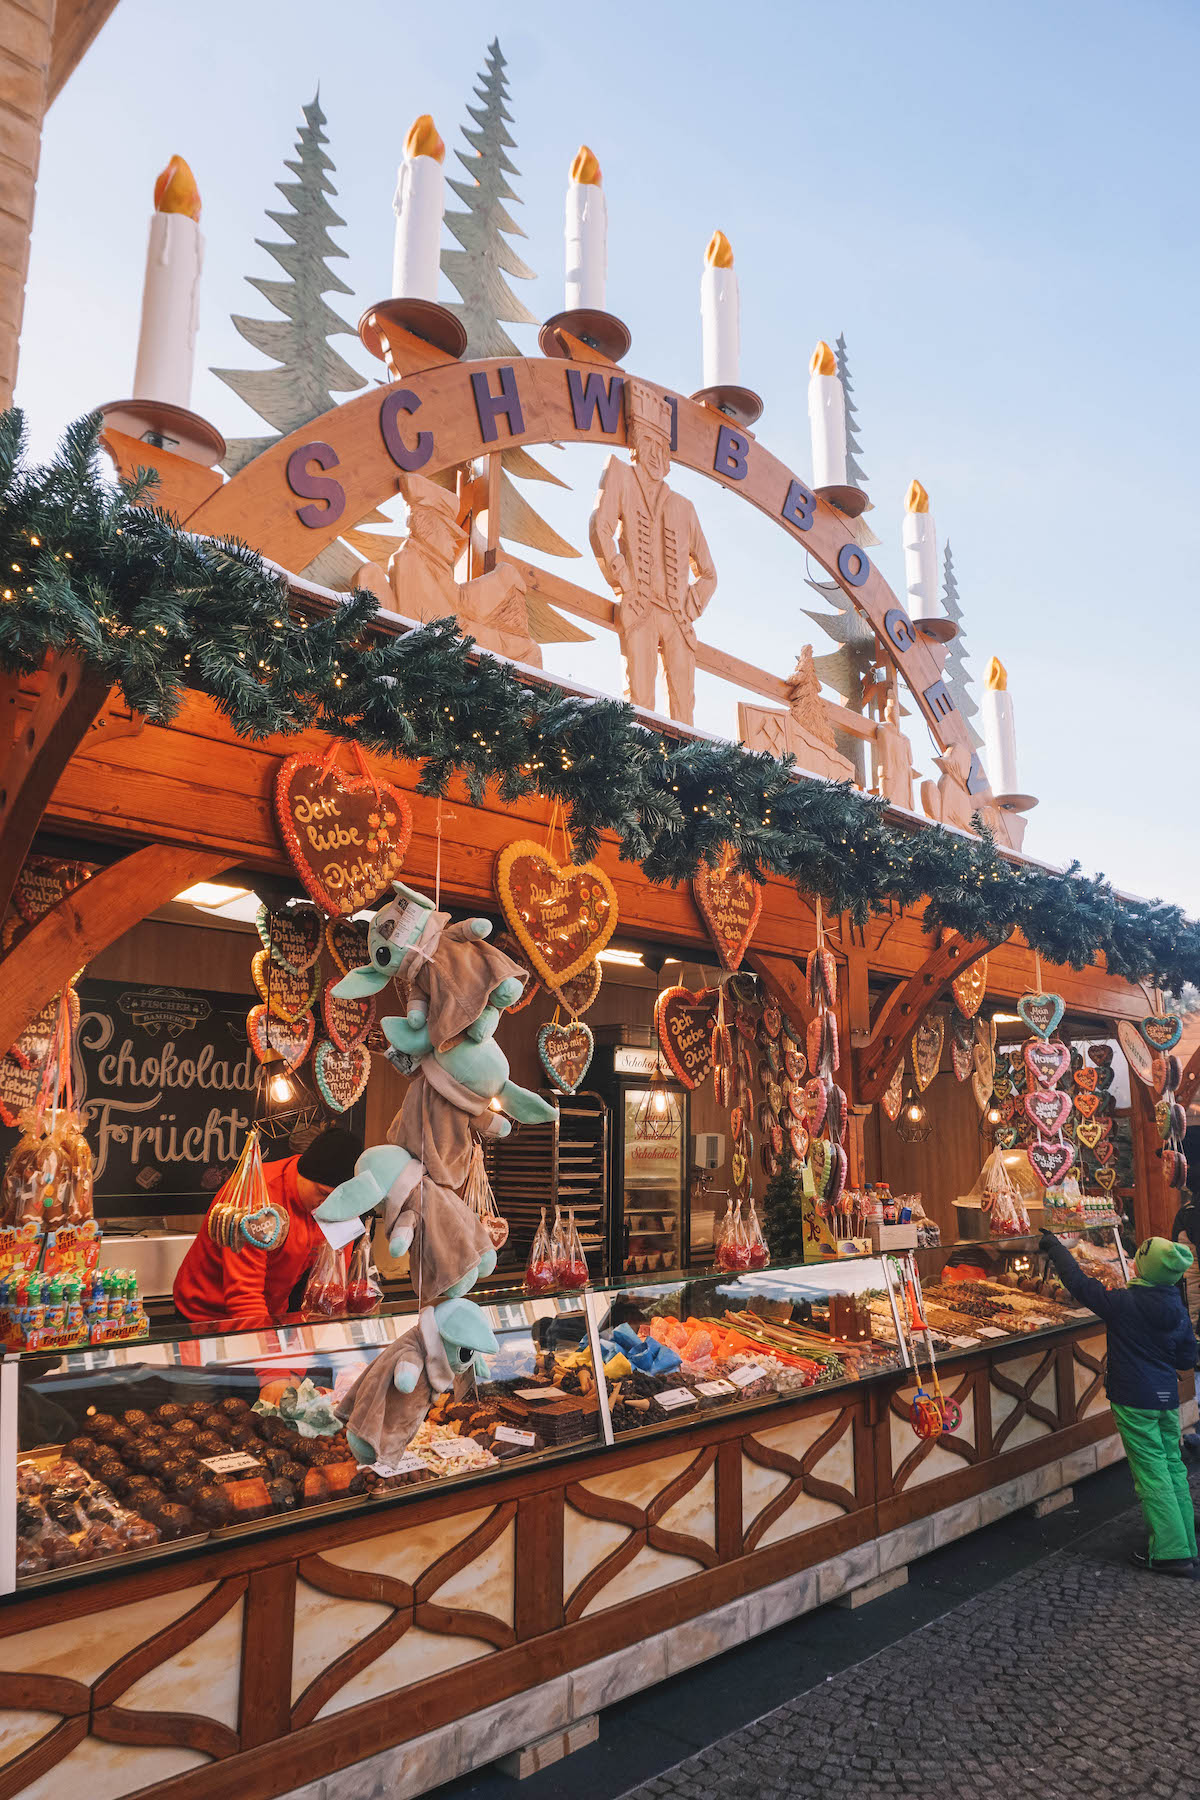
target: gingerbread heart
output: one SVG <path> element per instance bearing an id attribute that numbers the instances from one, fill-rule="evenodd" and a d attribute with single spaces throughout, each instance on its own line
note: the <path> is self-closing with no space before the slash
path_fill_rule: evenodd
<path id="1" fill-rule="evenodd" d="M 806 1076 L 808 1066 L 805 1054 L 801 1050 L 789 1048 L 784 1049 L 784 1067 L 789 1081 L 800 1082 Z"/>
<path id="2" fill-rule="evenodd" d="M 1018 1001 L 1017 1008 L 1019 1016 L 1029 1029 L 1043 1040 L 1051 1037 L 1061 1021 L 1064 1013 L 1064 1002 L 1061 996 L 1051 993 L 1040 992 L 1023 995 Z"/>
<path id="3" fill-rule="evenodd" d="M 830 1147 L 831 1163 L 829 1178 L 826 1186 L 825 1197 L 831 1207 L 836 1204 L 845 1186 L 848 1169 L 848 1160 L 846 1152 L 840 1143 L 832 1143 Z"/>
<path id="4" fill-rule="evenodd" d="M 1133 1074 L 1145 1084 L 1150 1085 L 1154 1076 L 1155 1053 L 1143 1037 L 1139 1028 L 1132 1021 L 1123 1019 L 1117 1023 L 1117 1038 Z"/>
<path id="5" fill-rule="evenodd" d="M 595 864 L 561 864 L 542 846 L 530 840 L 519 840 L 505 847 L 496 862 L 495 881 L 497 895 L 509 926 L 526 951 L 539 977 L 550 987 L 567 980 L 587 967 L 607 945 L 619 921 L 616 895 L 609 877 Z"/>
<path id="6" fill-rule="evenodd" d="M 1093 1180 L 1105 1193 L 1111 1193 L 1116 1186 L 1117 1176 L 1117 1171 L 1114 1166 L 1096 1168 L 1094 1173 Z"/>
<path id="7" fill-rule="evenodd" d="M 1078 1090 L 1091 1092 L 1096 1091 L 1099 1079 L 1099 1071 L 1094 1067 L 1080 1066 L 1073 1070 L 1072 1079 L 1075 1086 Z"/>
<path id="8" fill-rule="evenodd" d="M 360 773 L 354 776 L 341 769 L 333 758 L 306 751 L 288 757 L 278 771 L 275 787 L 276 814 L 283 839 L 296 871 L 312 899 L 329 915 L 348 916 L 377 900 L 398 875 L 411 837 L 412 817 L 408 798 L 386 780 L 372 776 L 359 752 Z"/>
<path id="9" fill-rule="evenodd" d="M 542 984 L 532 964 L 532 960 L 525 949 L 510 932 L 504 931 L 496 934 L 492 941 L 497 949 L 517 963 L 525 972 L 527 977 L 524 988 L 519 998 L 505 1010 L 510 1013 L 517 1013 L 525 1009 L 542 989 Z"/>
<path id="10" fill-rule="evenodd" d="M 7 1127 L 15 1126 L 21 1113 L 37 1103 L 44 1073 L 41 1068 L 19 1058 L 11 1049 L 0 1057 L 0 1118 Z"/>
<path id="11" fill-rule="evenodd" d="M 704 1081 L 711 1069 L 711 1038 L 717 1010 L 718 992 L 715 988 L 696 991 L 678 985 L 663 990 L 659 995 L 655 1007 L 655 1022 L 660 1044 L 671 1070 L 688 1089 L 695 1089 Z"/>
<path id="12" fill-rule="evenodd" d="M 18 873 L 12 897 L 12 905 L 26 926 L 35 924 L 63 899 L 83 884 L 97 868 L 96 864 L 62 860 L 41 855 L 29 855 Z"/>
<path id="13" fill-rule="evenodd" d="M 894 1124 L 898 1118 L 903 1102 L 903 1085 L 905 1070 L 905 1064 L 902 1058 L 892 1075 L 881 1101 L 884 1112 L 890 1122 Z"/>
<path id="14" fill-rule="evenodd" d="M 1069 1144 L 1060 1141 L 1046 1142 L 1039 1138 L 1034 1140 L 1027 1152 L 1028 1159 L 1038 1180 L 1047 1189 L 1057 1186 L 1063 1179 L 1075 1160 L 1075 1152 Z"/>
<path id="15" fill-rule="evenodd" d="M 315 1020 L 311 1012 L 297 1021 L 286 1021 L 269 1012 L 265 1004 L 251 1008 L 247 1018 L 247 1032 L 251 1046 L 260 1062 L 271 1064 L 281 1059 L 289 1071 L 296 1069 L 311 1049 L 315 1033 Z"/>
<path id="16" fill-rule="evenodd" d="M 365 965 L 368 957 L 368 928 L 365 923 L 351 919 L 336 918 L 329 920 L 325 927 L 325 943 L 334 962 L 342 974 Z"/>
<path id="17" fill-rule="evenodd" d="M 252 960 L 252 975 L 254 984 L 262 999 L 276 1016 L 289 1022 L 298 1019 L 311 1010 L 320 985 L 320 971 L 314 962 L 303 974 L 275 961 L 266 948 L 257 951 Z"/>
<path id="18" fill-rule="evenodd" d="M 768 1179 L 773 1179 L 779 1172 L 779 1157 L 769 1144 L 764 1143 L 760 1150 L 760 1161 L 763 1170 Z"/>
<path id="19" fill-rule="evenodd" d="M 783 1129 L 779 1124 L 774 1124 L 771 1129 L 769 1142 L 777 1159 L 782 1153 L 784 1139 Z"/>
<path id="20" fill-rule="evenodd" d="M 561 982 L 556 990 L 564 1008 L 576 1019 L 589 1010 L 599 994 L 602 983 L 602 970 L 599 961 L 595 961 L 568 980 Z"/>
<path id="21" fill-rule="evenodd" d="M 314 1071 L 318 1088 L 327 1105 L 337 1113 L 348 1111 L 363 1093 L 370 1075 L 370 1054 L 365 1044 L 346 1051 L 339 1050 L 330 1039 L 322 1039 L 314 1053 Z"/>
<path id="22" fill-rule="evenodd" d="M 1104 1134 L 1102 1122 L 1095 1118 L 1089 1119 L 1079 1118 L 1076 1127 L 1076 1132 L 1079 1142 L 1089 1149 L 1095 1148 L 1103 1140 Z"/>
<path id="23" fill-rule="evenodd" d="M 973 1070 L 974 1030 L 972 1021 L 957 1012 L 950 1014 L 950 1050 L 952 1070 L 956 1080 L 961 1083 L 970 1079 Z"/>
<path id="24" fill-rule="evenodd" d="M 242 1238 L 251 1247 L 269 1251 L 278 1248 L 287 1236 L 290 1221 L 285 1210 L 272 1204 L 268 1204 L 241 1216 L 237 1224 Z"/>
<path id="25" fill-rule="evenodd" d="M 327 1034 L 339 1050 L 346 1051 L 366 1043 L 376 1016 L 375 998 L 350 999 L 339 996 L 334 992 L 335 982 L 331 981 L 325 988 L 322 999 L 322 1010 Z"/>
<path id="26" fill-rule="evenodd" d="M 988 959 L 986 955 L 979 958 L 955 977 L 952 983 L 952 990 L 956 1006 L 964 1017 L 973 1018 L 977 1013 L 985 995 Z"/>
<path id="27" fill-rule="evenodd" d="M 320 911 L 307 903 L 272 911 L 260 904 L 256 914 L 256 927 L 264 949 L 279 966 L 299 976 L 316 964 L 325 934 L 325 920 Z M 363 928 L 361 962 L 366 960 L 366 932 Z"/>
<path id="28" fill-rule="evenodd" d="M 811 1134 L 816 1134 L 820 1130 L 825 1118 L 828 1105 L 828 1097 L 824 1083 L 816 1078 L 812 1078 L 805 1084 L 802 1097 L 803 1103 L 802 1118 L 803 1122 Z"/>
<path id="29" fill-rule="evenodd" d="M 788 1139 L 793 1156 L 800 1162 L 807 1156 L 811 1140 L 809 1132 L 802 1123 L 794 1119 L 788 1125 Z"/>
<path id="30" fill-rule="evenodd" d="M 913 1073 L 919 1089 L 923 1091 L 927 1089 L 938 1072 L 942 1054 L 945 1032 L 945 1015 L 939 1012 L 928 1015 L 918 1026 L 911 1040 L 911 1054 Z"/>
<path id="31" fill-rule="evenodd" d="M 1081 1118 L 1087 1119 L 1095 1117 L 1101 1104 L 1100 1097 L 1096 1093 L 1081 1092 L 1076 1094 L 1074 1102 L 1075 1107 Z"/>
<path id="32" fill-rule="evenodd" d="M 1014 1093 L 1014 1084 L 1010 1077 L 997 1075 L 993 1080 L 993 1092 L 999 1100 L 1006 1100 L 1012 1097 Z"/>
<path id="33" fill-rule="evenodd" d="M 773 1113 L 777 1119 L 782 1115 L 784 1104 L 783 1092 L 780 1083 L 773 1078 L 768 1081 L 766 1089 L 768 1102 Z"/>
<path id="34" fill-rule="evenodd" d="M 1071 1096 L 1058 1089 L 1049 1090 L 1040 1088 L 1024 1094 L 1022 1103 L 1026 1115 L 1044 1137 L 1052 1137 L 1059 1131 L 1071 1110 Z"/>
<path id="35" fill-rule="evenodd" d="M 1152 1050 L 1165 1054 L 1177 1045 L 1182 1035 L 1182 1019 L 1176 1012 L 1148 1016 L 1140 1021 L 1139 1028 L 1143 1037 Z"/>
<path id="36" fill-rule="evenodd" d="M 54 994 L 26 1024 L 16 1042 L 11 1048 L 17 1059 L 41 1070 L 52 1053 L 58 1028 L 60 995 Z M 79 1029 L 80 1005 L 77 990 L 70 984 L 66 990 L 70 1029 L 73 1035 Z"/>
<path id="37" fill-rule="evenodd" d="M 543 1066 L 554 1085 L 567 1094 L 575 1093 L 589 1068 L 594 1050 L 594 1039 L 591 1029 L 580 1019 L 563 1023 L 546 1023 L 538 1032 L 538 1052 Z"/>
<path id="38" fill-rule="evenodd" d="M 1019 1132 L 1016 1126 L 1008 1124 L 996 1126 L 993 1133 L 995 1144 L 1002 1148 L 1014 1148 L 1019 1140 Z"/>
<path id="39" fill-rule="evenodd" d="M 972 1076 L 972 1091 L 978 1107 L 981 1111 L 985 1111 L 989 1106 L 993 1091 L 992 1076 L 990 1072 L 981 1071 L 977 1068 Z"/>
<path id="40" fill-rule="evenodd" d="M 1101 1068 L 1109 1067 L 1112 1063 L 1114 1054 L 1112 1045 L 1106 1042 L 1092 1043 L 1088 1048 L 1088 1057 L 1091 1062 Z"/>
<path id="41" fill-rule="evenodd" d="M 822 1198 L 826 1197 L 832 1176 L 833 1164 L 833 1147 L 826 1138 L 812 1137 L 809 1153 L 809 1163 L 817 1195 Z"/>
<path id="42" fill-rule="evenodd" d="M 1116 1148 L 1112 1141 L 1107 1139 L 1092 1148 L 1093 1158 L 1098 1165 L 1105 1166 L 1112 1164 L 1115 1160 Z"/>
<path id="43" fill-rule="evenodd" d="M 1173 1091 L 1178 1089 L 1182 1080 L 1183 1070 L 1180 1058 L 1171 1052 L 1167 1057 L 1166 1087 Z"/>
<path id="44" fill-rule="evenodd" d="M 810 951 L 806 963 L 806 977 L 810 1002 L 818 1010 L 822 1005 L 832 1007 L 836 1002 L 837 980 L 836 961 L 831 951 L 822 945 Z"/>
<path id="45" fill-rule="evenodd" d="M 1105 1094 L 1112 1088 L 1115 1078 L 1115 1070 L 1111 1065 L 1098 1068 L 1095 1072 L 1097 1077 L 1096 1087 Z M 1168 1064 L 1173 1059 L 1168 1058 Z"/>
<path id="46" fill-rule="evenodd" d="M 748 1157 L 740 1151 L 735 1149 L 731 1156 L 731 1176 L 735 1189 L 741 1187 L 746 1179 L 748 1171 Z"/>
<path id="47" fill-rule="evenodd" d="M 779 1040 L 768 1039 L 764 1046 L 764 1059 L 771 1076 L 779 1077 L 783 1074 L 784 1064 L 782 1048 Z"/>
<path id="48" fill-rule="evenodd" d="M 783 1025 L 783 1020 L 780 1008 L 774 1001 L 768 1001 L 764 1006 L 760 1021 L 762 1030 L 769 1039 L 779 1038 Z"/>
<path id="49" fill-rule="evenodd" d="M 693 897 L 707 926 L 723 968 L 735 972 L 740 965 L 753 935 L 762 909 L 763 890 L 760 884 L 738 867 L 736 853 L 730 846 L 724 846 L 715 868 L 702 862 L 692 880 Z"/>
<path id="50" fill-rule="evenodd" d="M 1166 1094 L 1168 1087 L 1170 1070 L 1168 1057 L 1156 1052 L 1151 1056 L 1151 1071 L 1149 1085 L 1152 1091 L 1156 1096 Z"/>
<path id="51" fill-rule="evenodd" d="M 842 1088 L 836 1084 L 831 1084 L 828 1090 L 827 1109 L 827 1120 L 831 1136 L 839 1143 L 844 1142 L 848 1123 L 848 1106 L 846 1094 Z"/>
<path id="52" fill-rule="evenodd" d="M 1053 1043 L 1034 1040 L 1024 1046 L 1024 1062 L 1035 1082 L 1045 1088 L 1052 1088 L 1067 1070 L 1070 1062 L 1070 1054 L 1066 1045 L 1057 1040 Z"/>

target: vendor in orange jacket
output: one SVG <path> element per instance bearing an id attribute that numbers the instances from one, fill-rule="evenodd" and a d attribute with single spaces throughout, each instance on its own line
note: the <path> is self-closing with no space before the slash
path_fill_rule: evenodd
<path id="1" fill-rule="evenodd" d="M 173 1288 L 174 1306 L 192 1322 L 217 1322 L 241 1330 L 257 1329 L 288 1313 L 290 1295 L 308 1272 L 324 1237 L 312 1215 L 334 1189 L 351 1176 L 364 1144 L 359 1136 L 333 1126 L 320 1133 L 300 1155 L 263 1165 L 270 1200 L 286 1212 L 289 1226 L 285 1241 L 272 1251 L 245 1246 L 234 1251 L 218 1246 L 202 1226 L 177 1272 Z M 214 1205 L 224 1199 L 224 1188 L 215 1196 Z"/>

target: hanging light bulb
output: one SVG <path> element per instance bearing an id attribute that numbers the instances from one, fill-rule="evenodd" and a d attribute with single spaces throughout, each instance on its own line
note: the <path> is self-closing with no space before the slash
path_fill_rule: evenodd
<path id="1" fill-rule="evenodd" d="M 654 1091 L 653 1100 L 654 1111 L 661 1116 L 667 1111 L 668 1103 L 668 1097 L 664 1087 L 656 1087 Z"/>
<path id="2" fill-rule="evenodd" d="M 292 1099 L 295 1091 L 293 1084 L 289 1076 L 283 1073 L 279 1073 L 271 1077 L 269 1089 L 271 1100 L 278 1104 L 285 1104 Z"/>
<path id="3" fill-rule="evenodd" d="M 897 1134 L 902 1141 L 915 1144 L 926 1141 L 931 1134 L 932 1129 L 924 1103 L 910 1084 L 896 1126 Z"/>
<path id="4" fill-rule="evenodd" d="M 1000 1123 L 1002 1119 L 1002 1115 L 1000 1110 L 996 1105 L 992 1105 L 988 1108 L 985 1116 L 988 1123 L 993 1126 Z"/>

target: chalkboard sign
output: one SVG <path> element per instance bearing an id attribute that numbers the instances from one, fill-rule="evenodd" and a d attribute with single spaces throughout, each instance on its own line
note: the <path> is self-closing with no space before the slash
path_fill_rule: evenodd
<path id="1" fill-rule="evenodd" d="M 75 1090 L 94 1164 L 96 1217 L 175 1215 L 203 1212 L 233 1168 L 261 1103 L 256 1092 L 258 1065 L 246 1037 L 246 1015 L 257 996 L 85 979 L 78 984 L 81 1010 L 74 1055 Z M 305 1107 L 284 1107 L 264 1121 L 263 1156 L 268 1161 L 295 1154 L 320 1127 L 333 1122 L 361 1132 L 361 1115 L 334 1115 L 324 1107 L 303 1070 Z M 0 1148 L 6 1158 L 18 1135 L 15 1130 L 0 1133 Z"/>

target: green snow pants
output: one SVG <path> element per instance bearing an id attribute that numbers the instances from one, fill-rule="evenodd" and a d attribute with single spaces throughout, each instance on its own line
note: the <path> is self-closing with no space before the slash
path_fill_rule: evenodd
<path id="1" fill-rule="evenodd" d="M 1113 1405 L 1111 1409 L 1126 1451 L 1135 1487 L 1149 1531 L 1149 1555 L 1152 1562 L 1197 1558 L 1197 1545 L 1193 1502 L 1180 1446 L 1180 1419 L 1178 1409 L 1160 1411 Z"/>

